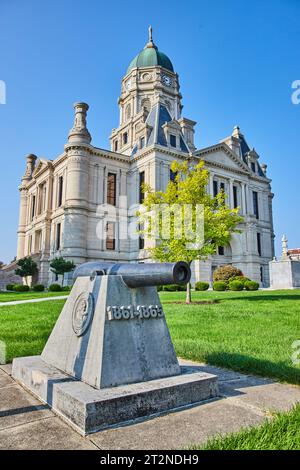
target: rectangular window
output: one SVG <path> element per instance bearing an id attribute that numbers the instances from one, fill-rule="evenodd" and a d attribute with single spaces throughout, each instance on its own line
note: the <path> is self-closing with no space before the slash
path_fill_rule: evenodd
<path id="1" fill-rule="evenodd" d="M 254 162 L 251 162 L 251 168 L 254 173 L 256 172 L 256 166 Z"/>
<path id="2" fill-rule="evenodd" d="M 123 143 L 125 146 L 128 142 L 128 134 L 126 131 L 123 135 Z"/>
<path id="3" fill-rule="evenodd" d="M 63 198 L 63 176 L 60 176 L 58 180 L 58 207 L 61 207 Z"/>
<path id="4" fill-rule="evenodd" d="M 35 194 L 32 198 L 32 207 L 31 220 L 33 219 L 35 215 L 36 198 Z"/>
<path id="5" fill-rule="evenodd" d="M 145 196 L 143 191 L 142 190 L 143 185 L 145 181 L 145 172 L 143 171 L 142 170 L 139 174 L 139 203 L 142 204 Z"/>
<path id="6" fill-rule="evenodd" d="M 143 148 L 145 145 L 145 137 L 142 137 L 140 140 L 140 148 Z"/>
<path id="7" fill-rule="evenodd" d="M 115 223 L 113 222 L 107 222 L 106 229 L 106 249 L 109 250 L 115 250 Z"/>
<path id="8" fill-rule="evenodd" d="M 226 191 L 225 190 L 225 184 L 226 183 L 222 182 L 220 184 L 220 190 Z"/>
<path id="9" fill-rule="evenodd" d="M 108 173 L 107 184 L 107 203 L 114 206 L 116 205 L 116 174 L 112 173 Z"/>
<path id="10" fill-rule="evenodd" d="M 117 152 L 118 150 L 118 143 L 117 139 L 114 143 L 114 151 Z"/>
<path id="11" fill-rule="evenodd" d="M 263 285 L 264 281 L 264 274 L 263 267 L 260 267 L 260 276 L 261 282 Z"/>
<path id="12" fill-rule="evenodd" d="M 258 218 L 259 220 L 259 215 L 258 198 L 258 193 L 255 191 L 253 191 L 253 212 L 257 220 Z"/>
<path id="13" fill-rule="evenodd" d="M 262 255 L 261 246 L 261 234 L 259 233 L 257 233 L 257 250 L 260 257 Z"/>
<path id="14" fill-rule="evenodd" d="M 171 134 L 170 137 L 170 145 L 175 148 L 176 148 L 177 144 L 176 146 L 176 136 Z"/>
<path id="15" fill-rule="evenodd" d="M 238 206 L 238 197 L 237 188 L 238 190 L 237 186 L 233 186 L 233 198 L 234 208 L 237 208 Z"/>
<path id="16" fill-rule="evenodd" d="M 58 223 L 56 226 L 56 250 L 59 250 L 61 246 L 61 223 Z"/>
<path id="17" fill-rule="evenodd" d="M 216 197 L 218 193 L 218 182 L 214 180 L 213 183 L 213 197 Z"/>

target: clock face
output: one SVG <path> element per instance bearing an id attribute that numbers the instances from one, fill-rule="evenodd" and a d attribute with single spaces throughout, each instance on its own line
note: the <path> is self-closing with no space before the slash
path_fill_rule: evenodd
<path id="1" fill-rule="evenodd" d="M 163 75 L 162 78 L 163 83 L 167 86 L 170 87 L 172 84 L 172 80 L 169 76 L 165 75 Z"/>

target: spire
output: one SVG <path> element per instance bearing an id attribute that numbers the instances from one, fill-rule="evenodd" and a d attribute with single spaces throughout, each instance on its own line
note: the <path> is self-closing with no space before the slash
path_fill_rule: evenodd
<path id="1" fill-rule="evenodd" d="M 148 29 L 149 39 L 148 37 L 148 42 L 145 47 L 145 49 L 148 48 L 153 48 L 157 49 L 157 48 L 153 41 L 153 30 L 151 24 Z"/>
<path id="2" fill-rule="evenodd" d="M 69 131 L 68 142 L 74 142 L 91 143 L 91 136 L 86 126 L 86 120 L 87 112 L 89 108 L 88 104 L 80 102 L 74 104 L 75 113 L 74 122 L 73 128 Z"/>

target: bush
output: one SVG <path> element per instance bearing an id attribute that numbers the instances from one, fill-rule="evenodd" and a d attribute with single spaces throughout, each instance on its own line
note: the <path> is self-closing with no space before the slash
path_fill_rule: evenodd
<path id="1" fill-rule="evenodd" d="M 48 289 L 51 292 L 58 292 L 62 291 L 62 287 L 58 284 L 54 283 L 55 284 L 51 284 Z"/>
<path id="2" fill-rule="evenodd" d="M 30 290 L 29 287 L 30 286 L 20 284 L 16 284 L 15 286 L 14 284 L 13 290 L 17 292 L 28 292 Z"/>
<path id="3" fill-rule="evenodd" d="M 175 284 L 171 285 L 167 285 L 163 286 L 163 291 L 171 292 L 180 291 L 184 291 L 186 290 L 186 286 L 178 285 Z"/>
<path id="4" fill-rule="evenodd" d="M 236 276 L 234 277 L 230 279 L 229 278 L 229 282 L 235 281 L 239 281 L 243 283 L 243 287 L 245 284 L 245 282 L 249 281 L 250 279 L 244 276 Z"/>
<path id="5" fill-rule="evenodd" d="M 64 286 L 60 289 L 63 291 L 70 292 L 71 290 L 71 286 Z"/>
<path id="6" fill-rule="evenodd" d="M 11 291 L 15 290 L 14 289 L 14 284 L 7 284 L 6 286 L 6 290 Z"/>
<path id="7" fill-rule="evenodd" d="M 216 291 L 226 291 L 227 289 L 227 282 L 223 281 L 215 281 L 213 284 L 213 290 Z"/>
<path id="8" fill-rule="evenodd" d="M 33 291 L 38 292 L 43 292 L 45 290 L 45 286 L 42 284 L 37 284 L 33 286 Z"/>
<path id="9" fill-rule="evenodd" d="M 198 291 L 204 291 L 208 290 L 209 286 L 209 284 L 210 283 L 200 281 L 196 282 L 195 286 L 195 290 Z"/>
<path id="10" fill-rule="evenodd" d="M 229 290 L 234 291 L 242 291 L 244 289 L 244 285 L 242 281 L 236 280 L 233 280 L 228 283 Z"/>
<path id="11" fill-rule="evenodd" d="M 223 265 L 225 266 L 221 266 L 214 271 L 213 280 L 216 281 L 225 281 L 227 282 L 234 277 L 240 276 L 244 276 L 241 270 L 233 266 L 229 265 Z"/>
<path id="12" fill-rule="evenodd" d="M 157 292 L 159 292 L 163 291 L 163 286 L 157 286 Z"/>
<path id="13" fill-rule="evenodd" d="M 259 288 L 259 283 L 250 280 L 245 282 L 245 289 L 248 291 L 257 291 Z"/>

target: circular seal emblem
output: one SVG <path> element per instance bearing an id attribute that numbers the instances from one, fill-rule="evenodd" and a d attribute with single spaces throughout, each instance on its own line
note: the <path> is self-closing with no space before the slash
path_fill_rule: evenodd
<path id="1" fill-rule="evenodd" d="M 93 316 L 94 310 L 94 299 L 92 293 L 86 294 L 88 293 L 81 293 L 77 298 L 73 309 L 72 318 L 72 325 L 74 333 L 78 336 L 82 336 L 87 330 L 91 322 Z"/>

